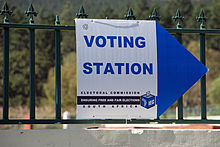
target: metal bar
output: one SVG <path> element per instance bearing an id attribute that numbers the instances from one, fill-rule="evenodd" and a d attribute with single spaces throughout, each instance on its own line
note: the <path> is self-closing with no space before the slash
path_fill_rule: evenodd
<path id="1" fill-rule="evenodd" d="M 30 41 L 29 39 L 30 47 L 29 45 L 30 55 L 30 62 L 29 60 L 30 64 L 30 119 L 35 119 L 35 31 L 34 29 L 30 29 L 30 39 L 29 37 Z"/>
<path id="2" fill-rule="evenodd" d="M 89 119 L 91 120 L 85 119 L 81 120 L 71 119 L 66 120 L 60 119 L 62 120 L 54 119 L 37 119 L 33 120 L 19 119 L 11 119 L 9 120 L 0 120 L 0 125 L 3 124 L 146 124 L 150 123 L 169 124 L 191 124 L 220 124 L 220 120 L 198 120 L 200 119 L 194 120 L 193 119 L 187 120 L 189 119 L 185 120 L 167 119 L 154 120 L 142 119 L 128 119 L 130 120 L 122 119 L 110 119 L 106 120 L 98 119 Z"/>
<path id="3" fill-rule="evenodd" d="M 4 53 L 3 66 L 3 119 L 6 120 L 8 119 L 9 100 L 9 95 L 8 91 L 9 83 L 9 28 L 4 28 L 4 35 L 3 39 L 4 44 L 3 55 Z"/>
<path id="4" fill-rule="evenodd" d="M 181 96 L 178 100 L 178 120 L 182 120 L 183 118 L 183 96 Z M 182 34 L 181 33 L 177 33 L 176 35 L 176 39 L 182 44 Z"/>
<path id="5" fill-rule="evenodd" d="M 4 27 L 15 28 L 22 28 L 37 29 L 51 29 L 55 30 L 53 29 L 60 30 L 75 30 L 75 26 L 61 25 L 42 25 L 30 24 L 32 25 L 28 24 L 12 24 L 14 23 L 6 24 L 0 23 L 0 27 Z"/>
<path id="6" fill-rule="evenodd" d="M 201 118 L 202 120 L 207 118 L 206 107 L 206 75 L 204 75 L 201 79 Z M 205 48 L 205 35 L 206 34 L 202 33 L 200 35 L 200 61 L 205 65 L 206 65 Z"/>
<path id="7" fill-rule="evenodd" d="M 53 29 L 60 30 L 75 30 L 75 26 L 63 25 L 44 25 L 30 24 L 32 25 L 28 24 L 20 24 L 12 23 L 8 24 L 0 23 L 0 27 L 17 28 L 21 28 L 38 29 L 51 29 L 55 30 Z M 173 33 L 198 33 L 196 34 L 205 33 L 214 34 L 218 34 L 220 33 L 220 29 L 203 29 L 205 30 L 197 29 L 190 29 L 192 28 L 186 29 L 181 29 L 169 28 L 165 28 L 168 32 Z"/>
<path id="8" fill-rule="evenodd" d="M 177 29 L 169 28 L 165 28 L 168 32 L 173 33 L 198 33 L 196 34 L 202 33 L 217 34 L 219 34 L 220 33 L 220 29 L 203 29 L 205 30 L 197 29 Z"/>
<path id="9" fill-rule="evenodd" d="M 56 119 L 61 119 L 61 58 L 60 43 L 60 32 L 59 30 L 55 30 L 55 64 L 56 72 L 55 77 L 56 75 Z"/>

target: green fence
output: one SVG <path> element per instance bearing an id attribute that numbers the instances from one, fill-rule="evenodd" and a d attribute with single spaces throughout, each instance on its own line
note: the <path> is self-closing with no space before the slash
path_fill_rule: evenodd
<path id="1" fill-rule="evenodd" d="M 183 96 L 178 101 L 178 119 L 158 119 L 154 120 L 140 119 L 109 119 L 105 120 L 101 119 L 91 120 L 81 120 L 71 119 L 63 120 L 61 117 L 61 50 L 60 44 L 61 40 L 61 31 L 66 30 L 71 31 L 75 31 L 75 26 L 60 25 L 59 18 L 60 17 L 56 16 L 55 25 L 44 25 L 34 24 L 34 17 L 38 15 L 34 10 L 33 6 L 31 4 L 28 10 L 24 13 L 30 17 L 29 24 L 21 24 L 9 23 L 8 17 L 13 13 L 9 9 L 6 2 L 1 10 L 1 14 L 5 16 L 4 17 L 3 23 L 0 23 L 0 28 L 4 30 L 3 41 L 3 57 L 4 55 L 3 64 L 3 119 L 0 120 L 0 124 L 53 124 L 57 123 L 66 124 L 89 124 L 112 123 L 116 124 L 121 123 L 133 124 L 140 123 L 149 123 L 153 122 L 158 123 L 205 123 L 207 124 L 220 123 L 220 120 L 207 120 L 206 103 L 206 76 L 203 76 L 201 80 L 201 120 L 183 120 Z M 30 119 L 9 119 L 9 96 L 8 92 L 9 82 L 9 39 L 10 29 L 29 29 L 29 55 L 30 61 L 29 65 L 30 71 Z M 55 90 L 56 96 L 56 119 L 36 119 L 35 114 L 35 29 L 42 29 L 53 30 L 55 34 L 55 80 L 56 86 Z M 194 34 L 200 36 L 200 58 L 201 62 L 205 65 L 206 64 L 205 47 L 205 36 L 208 34 L 220 34 L 220 29 L 206 29 L 205 26 L 206 18 L 202 10 L 196 20 L 201 23 L 199 29 L 186 29 L 181 28 L 181 23 L 184 18 L 180 13 L 179 8 L 173 18 L 177 23 L 176 28 L 167 28 L 166 30 L 173 34 L 175 34 L 178 41 L 182 44 L 182 34 Z M 159 21 L 161 17 L 158 14 L 156 9 L 154 9 L 151 16 L 149 16 L 150 20 L 154 20 Z M 85 12 L 82 6 L 76 16 L 79 18 L 87 18 L 88 15 Z M 129 9 L 128 13 L 125 17 L 125 19 L 135 19 L 132 9 Z"/>

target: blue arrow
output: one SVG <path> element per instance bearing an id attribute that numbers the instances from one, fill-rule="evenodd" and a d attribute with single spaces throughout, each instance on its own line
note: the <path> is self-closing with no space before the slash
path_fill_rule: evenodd
<path id="1" fill-rule="evenodd" d="M 157 51 L 158 77 L 158 85 L 157 108 L 157 118 L 162 114 L 174 103 L 192 86 L 201 78 L 205 75 L 208 70 L 204 65 L 200 62 L 186 49 L 168 32 L 160 25 L 156 22 L 157 44 Z"/>

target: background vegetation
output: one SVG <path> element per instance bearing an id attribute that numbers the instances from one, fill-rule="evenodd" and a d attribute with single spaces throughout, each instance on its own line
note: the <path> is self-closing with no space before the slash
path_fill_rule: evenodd
<path id="1" fill-rule="evenodd" d="M 207 23 L 207 28 L 212 29 L 220 29 L 220 0 L 163 0 L 119 0 L 98 0 L 94 1 L 86 0 L 68 0 L 64 1 L 60 0 L 35 0 L 33 3 L 36 10 L 39 14 L 35 19 L 35 23 L 40 24 L 54 24 L 55 15 L 59 13 L 61 24 L 66 25 L 74 25 L 75 12 L 77 13 L 80 5 L 83 5 L 90 18 L 102 18 L 123 19 L 129 7 L 132 7 L 137 18 L 138 19 L 149 19 L 153 8 L 157 8 L 161 17 L 160 24 L 164 27 L 175 28 L 176 23 L 172 19 L 176 12 L 177 8 L 180 8 L 181 13 L 184 17 L 183 28 L 199 28 L 200 23 L 196 22 L 196 16 L 198 16 L 201 9 L 203 9 L 208 19 Z M 28 30 L 18 29 L 12 29 L 10 35 L 10 81 L 9 88 L 10 106 L 14 107 L 21 106 L 28 106 L 29 100 L 29 67 Z M 38 106 L 50 106 L 54 107 L 55 96 L 54 67 L 54 31 L 45 30 L 36 30 L 36 97 Z M 63 108 L 75 107 L 76 91 L 76 64 L 75 31 L 62 31 L 62 38 L 61 46 L 62 50 L 62 104 Z M 209 106 L 220 105 L 220 44 L 219 46 L 220 36 L 211 35 L 207 37 L 206 43 L 207 47 L 206 53 L 207 55 L 207 65 L 210 70 L 207 75 L 208 103 Z M 10 17 L 10 22 L 17 23 L 28 23 L 28 19 L 23 12 L 28 9 L 29 0 L 8 0 L 9 7 L 13 10 L 13 14 Z M 184 107 L 196 107 L 200 105 L 200 87 L 198 82 L 184 95 Z M 183 45 L 199 59 L 199 36 L 191 35 L 183 35 Z M 1 28 L 0 30 L 0 106 L 2 105 L 3 77 L 3 33 Z M 2 6 L 4 1 L 0 1 Z"/>

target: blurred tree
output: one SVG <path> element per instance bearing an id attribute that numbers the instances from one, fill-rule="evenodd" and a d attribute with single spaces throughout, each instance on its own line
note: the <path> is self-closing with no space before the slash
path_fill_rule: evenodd
<path id="1" fill-rule="evenodd" d="M 218 0 L 213 0 L 210 7 L 210 14 L 208 22 L 208 27 L 211 29 L 220 29 L 220 1 Z M 209 40 L 208 45 L 211 48 L 216 50 L 220 50 L 219 41 L 220 43 L 220 37 L 218 36 L 211 36 L 213 37 Z"/>
<path id="2" fill-rule="evenodd" d="M 169 5 L 165 5 L 163 9 L 162 7 L 161 19 L 159 23 L 164 27 L 166 28 L 170 28 L 174 26 L 173 23 L 172 17 L 173 15 L 169 9 L 170 9 L 170 6 Z"/>
<path id="3" fill-rule="evenodd" d="M 206 66 L 207 66 L 209 70 L 207 74 L 207 81 L 206 83 L 207 87 L 208 92 L 210 88 L 215 86 L 211 86 L 212 82 L 218 77 L 219 77 L 220 69 L 220 52 L 215 50 L 208 49 L 206 52 Z M 198 82 L 191 87 L 184 95 L 184 106 L 191 107 L 200 106 L 201 95 L 200 94 L 200 82 Z M 186 48 L 198 59 L 200 58 L 200 50 L 199 52 L 200 45 L 199 41 L 190 41 Z M 211 103 L 210 102 L 210 98 L 209 97 L 210 95 L 208 93 L 207 104 Z"/>
<path id="4" fill-rule="evenodd" d="M 220 105 L 220 75 L 219 77 L 215 79 L 211 85 L 211 86 L 208 91 L 208 94 L 211 102 L 214 104 Z"/>
<path id="5" fill-rule="evenodd" d="M 152 13 L 150 12 L 149 11 L 150 6 L 147 1 L 148 0 L 136 0 L 135 6 L 134 9 L 134 13 L 137 19 L 141 20 L 145 20 L 149 18 L 149 15 Z"/>
<path id="6" fill-rule="evenodd" d="M 117 19 L 119 17 L 118 14 L 117 15 L 114 11 L 114 9 L 113 9 L 109 6 L 108 6 L 102 10 L 97 17 L 97 18 L 104 19 L 106 18 L 111 19 Z"/>
<path id="7" fill-rule="evenodd" d="M 64 57 L 64 61 L 62 66 L 61 69 L 62 73 L 61 71 L 61 99 L 62 107 L 72 107 L 76 105 L 76 53 L 74 52 L 72 52 L 70 53 Z M 42 101 L 43 104 L 48 105 L 54 105 L 55 103 L 55 81 L 54 83 L 55 77 L 55 73 L 54 69 L 51 69 L 49 72 L 48 76 L 47 83 L 44 84 L 44 90 L 46 94 L 47 98 L 47 99 Z"/>
<path id="8" fill-rule="evenodd" d="M 45 96 L 43 89 L 43 85 L 46 81 L 48 76 L 49 69 L 53 67 L 55 63 L 55 55 L 54 36 L 54 31 L 46 30 L 37 30 L 36 33 L 36 53 L 35 51 L 36 57 L 35 69 L 36 75 L 36 95 L 39 97 L 37 103 L 38 105 L 39 103 L 39 98 L 46 97 Z M 39 24 L 54 24 L 54 21 L 55 17 L 52 13 L 46 15 L 44 14 L 45 10 L 46 9 L 42 8 L 39 13 L 37 20 Z"/>
<path id="9" fill-rule="evenodd" d="M 158 12 L 158 17 L 160 14 L 159 15 L 160 8 L 158 4 L 159 3 L 154 2 L 152 3 L 151 4 L 149 10 L 149 12 L 148 16 L 151 16 L 154 9 L 155 8 L 156 8 Z"/>
<path id="10" fill-rule="evenodd" d="M 76 51 L 75 46 L 76 46 L 75 39 L 75 31 L 62 31 L 61 34 L 62 34 L 61 49 L 61 54 L 64 55 L 70 53 L 72 51 Z M 72 5 L 70 1 L 71 0 L 67 0 L 64 4 L 62 10 L 62 12 L 60 16 L 60 20 L 61 24 L 68 25 L 73 25 L 74 23 L 74 18 L 75 16 L 71 14 L 75 14 L 72 11 Z"/>

